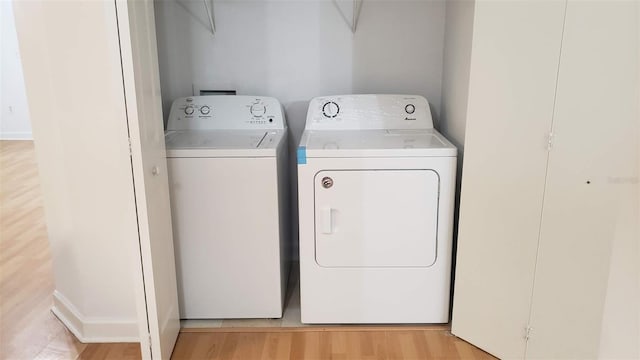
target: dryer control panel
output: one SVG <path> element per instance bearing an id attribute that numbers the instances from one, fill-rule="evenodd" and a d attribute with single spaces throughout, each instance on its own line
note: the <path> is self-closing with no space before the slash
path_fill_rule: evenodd
<path id="1" fill-rule="evenodd" d="M 307 114 L 306 129 L 313 130 L 347 130 L 370 129 L 433 129 L 433 123 L 429 105 L 424 97 L 416 95 L 339 95 L 318 97 L 311 100 Z"/>
<path id="2" fill-rule="evenodd" d="M 195 96 L 176 99 L 172 105 L 166 130 L 219 130 L 284 129 L 286 125 L 281 105 L 277 99 L 270 97 L 226 95 L 212 95 L 208 96 Z"/>

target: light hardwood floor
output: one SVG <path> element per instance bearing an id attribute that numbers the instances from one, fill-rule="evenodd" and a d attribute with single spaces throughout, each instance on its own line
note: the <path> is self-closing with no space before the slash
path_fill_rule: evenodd
<path id="1" fill-rule="evenodd" d="M 354 329 L 347 331 L 333 328 L 325 330 L 316 330 L 244 332 L 181 332 L 173 354 L 173 360 L 194 359 L 217 359 L 221 360 L 234 359 L 286 360 L 309 359 L 319 360 L 330 359 L 352 360 L 357 359 L 370 360 L 421 359 L 495 359 L 488 354 L 451 335 L 448 331 L 438 330 L 385 330 L 381 329 L 359 330 Z"/>
<path id="2" fill-rule="evenodd" d="M 60 322 L 50 311 L 52 304 L 52 293 L 54 289 L 51 256 L 48 243 L 33 143 L 29 141 L 0 141 L 0 359 L 107 359 L 140 358 L 139 344 L 88 345 L 80 343 Z"/>
<path id="3" fill-rule="evenodd" d="M 51 258 L 47 238 L 33 145 L 31 141 L 0 141 L 0 359 L 116 359 L 131 360 L 141 358 L 138 343 L 118 344 L 81 344 L 50 312 L 54 287 Z M 173 359 L 279 359 L 492 359 L 490 355 L 451 335 L 445 326 L 430 327 L 321 327 L 262 329 L 251 328 L 203 329 L 184 330 L 180 335 L 173 355 Z"/>

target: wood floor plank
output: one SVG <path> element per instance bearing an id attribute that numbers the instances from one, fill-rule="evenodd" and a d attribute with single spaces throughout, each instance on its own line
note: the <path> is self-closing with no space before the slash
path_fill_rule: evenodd
<path id="1" fill-rule="evenodd" d="M 290 356 L 290 350 L 292 346 L 293 333 L 267 333 L 266 343 L 260 358 L 262 360 L 287 360 L 292 359 Z"/>
<path id="2" fill-rule="evenodd" d="M 138 343 L 109 343 L 107 344 L 102 343 L 98 344 L 88 344 L 85 350 L 80 354 L 79 359 L 86 360 L 136 360 L 141 358 L 140 347 Z"/>
<path id="3" fill-rule="evenodd" d="M 48 244 L 37 169 L 32 141 L 0 141 L 0 359 L 33 359 L 58 337 L 64 328 L 49 312 L 52 304 L 51 294 L 54 288 L 51 258 Z"/>
<path id="4" fill-rule="evenodd" d="M 79 357 L 79 356 L 87 346 L 87 344 L 80 343 L 68 330 L 65 329 L 59 333 L 57 337 L 52 340 L 33 360 L 58 360 L 75 359 Z"/>
<path id="5" fill-rule="evenodd" d="M 277 332 L 270 333 L 262 332 L 254 332 L 245 328 L 245 332 L 181 333 L 172 359 L 217 359 L 221 360 L 252 359 L 332 359 L 336 360 L 345 359 L 379 360 L 404 359 L 493 359 L 491 356 L 443 331 L 410 330 L 406 331 L 376 331 L 354 332 L 335 331 Z"/>

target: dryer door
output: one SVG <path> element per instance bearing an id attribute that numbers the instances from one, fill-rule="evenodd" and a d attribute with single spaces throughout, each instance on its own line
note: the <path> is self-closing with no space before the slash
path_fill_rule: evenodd
<path id="1" fill-rule="evenodd" d="M 439 195 L 439 176 L 434 170 L 333 170 L 321 171 L 316 174 L 314 182 L 315 204 L 315 239 L 316 261 L 320 266 L 329 267 L 428 267 L 434 264 L 436 259 L 438 203 Z"/>

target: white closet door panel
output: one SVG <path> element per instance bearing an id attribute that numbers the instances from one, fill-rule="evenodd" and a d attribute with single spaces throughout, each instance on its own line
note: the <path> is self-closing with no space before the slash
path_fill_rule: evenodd
<path id="1" fill-rule="evenodd" d="M 152 0 L 116 0 L 115 4 L 117 13 L 123 74 L 131 150 L 140 242 L 139 246 L 144 286 L 144 296 L 138 295 L 139 320 L 141 332 L 148 331 L 149 336 L 141 336 L 142 357 L 146 359 L 170 359 L 180 328 L 176 274 L 165 147 L 162 114 L 153 4 Z"/>
<path id="2" fill-rule="evenodd" d="M 505 358 L 523 357 L 525 350 L 525 329 L 528 320 L 548 152 L 546 146 L 551 125 L 565 1 L 529 1 L 525 2 L 477 1 L 475 11 L 468 108 L 462 187 L 452 328 L 454 334 L 495 355 Z"/>
<path id="3" fill-rule="evenodd" d="M 638 241 L 637 226 L 622 219 L 637 218 L 627 213 L 638 209 L 628 205 L 638 194 L 638 78 L 638 1 L 604 1 L 590 2 L 570 0 L 568 4 L 561 58 L 553 129 L 555 140 L 550 156 L 531 317 L 532 331 L 526 357 L 535 358 L 597 358 L 610 264 L 611 245 L 616 237 L 628 238 L 619 243 L 633 243 L 633 237 Z M 638 316 L 630 312 L 628 321 L 636 321 Z M 629 311 L 635 304 L 629 303 Z M 623 232 L 619 226 L 626 226 Z"/>

